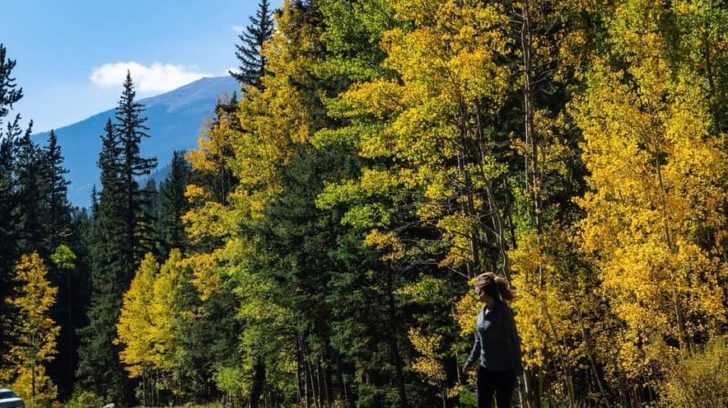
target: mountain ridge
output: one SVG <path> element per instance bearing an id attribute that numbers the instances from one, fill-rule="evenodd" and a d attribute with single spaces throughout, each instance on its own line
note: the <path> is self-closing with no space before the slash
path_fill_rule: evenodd
<path id="1" fill-rule="evenodd" d="M 163 169 L 170 161 L 174 150 L 189 150 L 195 147 L 197 139 L 206 119 L 211 119 L 217 99 L 225 94 L 228 99 L 235 92 L 239 92 L 239 84 L 233 77 L 204 77 L 169 92 L 139 100 L 146 108 L 144 114 L 150 137 L 141 141 L 141 152 L 144 157 L 155 156 L 158 160 L 157 170 Z M 111 108 L 69 125 L 55 129 L 64 159 L 64 165 L 69 171 L 66 177 L 69 182 L 68 197 L 72 205 L 83 207 L 90 207 L 92 186 L 99 185 L 99 171 L 97 167 L 97 161 L 101 146 L 101 137 L 105 123 L 110 117 L 113 122 L 115 108 Z M 33 134 L 33 138 L 44 144 L 49 132 Z"/>

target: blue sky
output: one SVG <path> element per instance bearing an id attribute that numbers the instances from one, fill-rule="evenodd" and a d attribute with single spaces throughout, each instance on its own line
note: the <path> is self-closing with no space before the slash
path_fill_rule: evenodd
<path id="1" fill-rule="evenodd" d="M 250 23 L 248 18 L 258 8 L 256 0 L 2 0 L 3 20 L 0 26 L 0 41 L 7 49 L 9 58 L 17 60 L 14 76 L 26 95 L 15 107 L 14 112 L 22 114 L 23 120 L 34 119 L 36 132 L 67 125 L 114 106 L 120 94 L 120 79 L 130 66 L 140 98 L 155 95 L 178 87 L 202 76 L 219 76 L 238 64 L 234 52 L 239 30 Z M 273 7 L 280 6 L 281 0 L 271 0 Z"/>

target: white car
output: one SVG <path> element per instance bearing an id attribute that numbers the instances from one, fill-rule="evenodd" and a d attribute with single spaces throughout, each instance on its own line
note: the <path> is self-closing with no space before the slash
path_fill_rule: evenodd
<path id="1" fill-rule="evenodd" d="M 0 388 L 0 408 L 25 408 L 23 400 L 10 390 L 11 389 Z"/>

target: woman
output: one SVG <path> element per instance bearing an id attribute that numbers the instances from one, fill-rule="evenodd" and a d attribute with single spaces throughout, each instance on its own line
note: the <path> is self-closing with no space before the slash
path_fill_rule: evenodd
<path id="1" fill-rule="evenodd" d="M 463 374 L 466 375 L 474 361 L 479 357 L 479 363 L 477 377 L 477 392 L 478 408 L 490 408 L 494 394 L 498 408 L 510 408 L 512 395 L 516 385 L 517 379 L 523 372 L 521 360 L 520 340 L 517 333 L 512 311 L 504 301 L 509 301 L 513 299 L 513 293 L 504 279 L 496 277 L 494 273 L 488 272 L 477 276 L 475 284 L 475 291 L 485 306 L 478 311 L 474 345 L 467 361 L 463 368 Z"/>

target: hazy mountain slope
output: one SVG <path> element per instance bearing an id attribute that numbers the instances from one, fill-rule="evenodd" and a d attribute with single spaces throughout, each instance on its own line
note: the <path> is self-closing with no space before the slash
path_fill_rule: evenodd
<path id="1" fill-rule="evenodd" d="M 231 77 L 204 78 L 161 95 L 140 100 L 146 107 L 147 124 L 151 137 L 142 141 L 141 148 L 144 156 L 157 156 L 159 170 L 170 162 L 174 150 L 188 150 L 195 147 L 197 138 L 205 120 L 211 117 L 217 98 L 224 93 L 228 96 L 239 89 L 238 83 Z M 101 146 L 100 137 L 107 119 L 115 117 L 113 108 L 76 123 L 56 130 L 65 160 L 65 167 L 69 169 L 68 179 L 71 183 L 69 187 L 69 199 L 74 205 L 89 206 L 92 186 L 98 183 L 99 172 L 96 164 Z M 46 132 L 34 136 L 39 143 L 47 138 Z"/>

